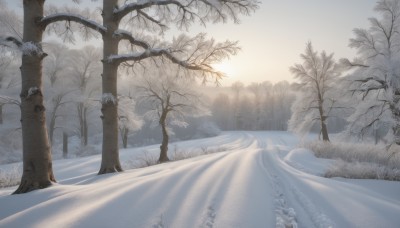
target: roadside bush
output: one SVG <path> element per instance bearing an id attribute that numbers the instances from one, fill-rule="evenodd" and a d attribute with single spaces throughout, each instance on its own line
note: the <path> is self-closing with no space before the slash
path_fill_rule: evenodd
<path id="1" fill-rule="evenodd" d="M 335 159 L 336 161 L 325 173 L 325 177 L 338 177 L 362 179 L 371 179 L 400 180 L 400 151 L 396 148 L 392 148 L 388 150 L 382 145 L 347 143 L 338 143 L 334 142 L 330 143 L 319 141 L 313 141 L 304 144 L 304 146 L 314 152 L 317 157 L 331 159 Z"/>

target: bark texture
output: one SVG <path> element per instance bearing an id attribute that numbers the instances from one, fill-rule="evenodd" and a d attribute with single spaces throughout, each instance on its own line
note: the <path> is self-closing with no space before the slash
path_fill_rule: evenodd
<path id="1" fill-rule="evenodd" d="M 79 122 L 80 129 L 81 145 L 82 146 L 87 146 L 88 142 L 88 126 L 87 115 L 88 109 L 83 102 L 79 102 L 77 105 L 77 110 Z"/>
<path id="2" fill-rule="evenodd" d="M 317 84 L 318 92 L 318 99 L 319 99 L 318 103 L 318 107 L 320 118 L 321 132 L 323 141 L 330 141 L 329 139 L 327 126 L 326 123 L 325 124 L 327 118 L 323 108 L 324 100 L 319 88 L 319 84 Z"/>
<path id="3" fill-rule="evenodd" d="M 43 10 L 44 0 L 23 0 L 24 14 L 23 43 L 37 48 L 29 49 L 29 51 L 23 49 L 21 72 L 22 82 L 20 98 L 21 98 L 21 117 L 23 144 L 23 173 L 19 187 L 13 194 L 25 193 L 37 189 L 45 188 L 51 185 L 55 180 L 53 173 L 52 166 L 51 150 L 48 138 L 45 117 L 45 108 L 43 104 L 42 83 L 42 59 L 47 55 L 41 51 L 41 47 L 43 28 L 37 24 L 38 20 L 43 17 Z"/>
<path id="4" fill-rule="evenodd" d="M 125 128 L 122 130 L 122 138 L 123 148 L 127 148 L 128 140 L 129 129 Z"/>
<path id="5" fill-rule="evenodd" d="M 3 104 L 0 104 L 0 124 L 3 124 Z"/>
<path id="6" fill-rule="evenodd" d="M 63 158 L 67 158 L 68 156 L 68 134 L 65 132 L 63 132 Z"/>
<path id="7" fill-rule="evenodd" d="M 168 150 L 169 137 L 166 124 L 167 111 L 164 109 L 160 118 L 160 123 L 162 130 L 162 143 L 160 146 L 160 154 L 158 162 L 161 163 L 170 161 L 167 154 Z"/>
<path id="8" fill-rule="evenodd" d="M 103 35 L 104 46 L 103 51 L 103 72 L 102 87 L 103 95 L 106 94 L 111 95 L 115 98 L 112 101 L 103 99 L 101 111 L 102 112 L 103 132 L 102 161 L 100 169 L 98 174 L 102 174 L 122 171 L 119 159 L 118 136 L 118 112 L 117 89 L 117 78 L 118 64 L 108 60 L 109 56 L 118 54 L 118 46 L 119 40 L 114 35 L 114 33 L 118 28 L 120 22 L 114 15 L 113 11 L 118 2 L 117 0 L 108 0 L 103 2 L 103 25 L 108 29 Z"/>

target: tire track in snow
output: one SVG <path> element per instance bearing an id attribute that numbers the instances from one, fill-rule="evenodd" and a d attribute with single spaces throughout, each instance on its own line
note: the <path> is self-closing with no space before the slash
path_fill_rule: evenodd
<path id="1" fill-rule="evenodd" d="M 305 195 L 301 190 L 292 184 L 291 178 L 297 178 L 295 177 L 291 177 L 289 173 L 284 170 L 282 165 L 283 163 L 278 154 L 279 150 L 276 145 L 276 140 L 283 142 L 281 139 L 264 139 L 258 138 L 258 143 L 260 147 L 260 155 L 259 164 L 263 169 L 267 176 L 271 178 L 273 188 L 275 192 L 275 203 L 276 223 L 276 227 L 310 227 L 311 225 L 318 228 L 321 227 L 335 227 L 335 223 L 315 205 L 310 198 Z M 298 213 L 297 214 L 294 208 L 296 208 Z"/>

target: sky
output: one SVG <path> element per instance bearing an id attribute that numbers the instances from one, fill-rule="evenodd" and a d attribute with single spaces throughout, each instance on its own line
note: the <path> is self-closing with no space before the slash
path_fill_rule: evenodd
<path id="1" fill-rule="evenodd" d="M 261 0 L 260 8 L 249 17 L 242 16 L 241 24 L 235 24 L 231 21 L 225 24 L 208 24 L 206 28 L 196 24 L 190 28 L 189 33 L 196 34 L 203 31 L 218 41 L 232 40 L 237 41 L 242 49 L 238 54 L 216 66 L 227 74 L 221 85 L 229 86 L 232 82 L 241 81 L 245 83 L 269 81 L 274 83 L 285 80 L 293 83 L 294 79 L 289 71 L 289 67 L 302 61 L 299 55 L 303 53 L 307 42 L 311 41 L 316 51 L 324 50 L 330 53 L 334 53 L 335 59 L 355 57 L 356 52 L 348 47 L 349 39 L 353 37 L 352 29 L 357 28 L 369 28 L 368 17 L 377 16 L 373 10 L 377 0 Z M 21 8 L 21 1 L 5 0 L 12 8 Z M 65 4 L 71 0 L 47 0 L 46 3 Z M 179 31 L 171 30 L 166 36 L 174 35 Z M 89 0 L 85 0 L 84 5 L 94 4 Z"/>

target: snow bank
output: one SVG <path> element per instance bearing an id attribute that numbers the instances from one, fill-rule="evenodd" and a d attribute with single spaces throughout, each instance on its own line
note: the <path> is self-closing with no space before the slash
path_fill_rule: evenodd
<path id="1" fill-rule="evenodd" d="M 321 176 L 324 175 L 328 168 L 332 165 L 334 161 L 330 159 L 324 159 L 315 157 L 314 153 L 311 151 L 307 149 L 301 148 L 296 149 L 292 150 L 284 157 L 284 161 L 295 168 L 311 174 L 317 175 Z"/>

